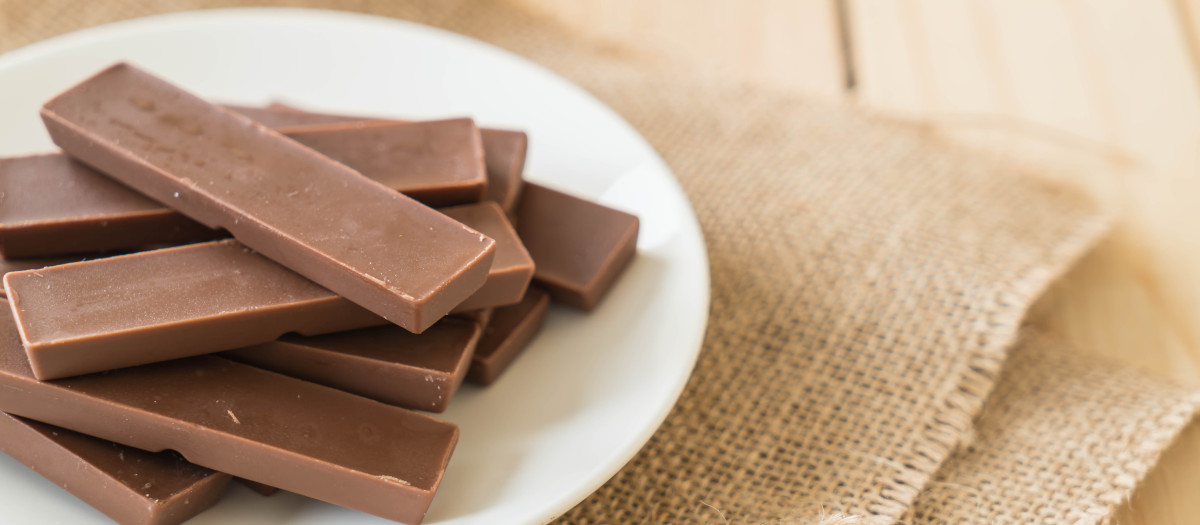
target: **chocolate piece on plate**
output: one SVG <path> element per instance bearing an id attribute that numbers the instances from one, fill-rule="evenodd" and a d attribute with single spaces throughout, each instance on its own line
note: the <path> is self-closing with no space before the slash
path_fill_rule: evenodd
<path id="1" fill-rule="evenodd" d="M 6 258 L 0 258 L 0 276 L 14 271 L 37 270 L 45 267 L 86 260 L 86 257 L 70 256 L 66 257 L 49 257 L 27 258 L 12 259 Z M 7 297 L 6 290 L 0 287 L 0 298 Z"/>
<path id="2" fill-rule="evenodd" d="M 45 257 L 133 248 L 155 243 L 179 243 L 216 238 L 220 233 L 197 223 L 60 153 L 0 158 L 0 252 L 7 258 Z"/>
<path id="3" fill-rule="evenodd" d="M 243 478 L 235 478 L 236 481 L 263 496 L 268 497 L 273 495 L 279 491 L 279 489 L 275 487 L 253 481 Z"/>
<path id="4" fill-rule="evenodd" d="M 482 201 L 488 181 L 484 168 L 484 150 L 480 141 L 480 131 L 470 119 L 456 119 L 415 123 L 406 123 L 382 121 L 341 123 L 280 130 L 287 136 L 358 171 L 366 176 L 429 206 L 445 206 Z"/>
<path id="5" fill-rule="evenodd" d="M 148 451 L 174 450 L 197 465 L 397 521 L 420 523 L 441 481 L 458 436 L 458 427 L 422 414 L 214 356 L 193 357 L 54 381 L 35 380 L 7 309 L 0 304 L 0 385 L 6 393 L 0 397 L 0 410 Z"/>
<path id="6" fill-rule="evenodd" d="M 191 464 L 174 452 L 148 452 L 13 415 L 0 412 L 0 450 L 12 457 L 117 522 L 124 524 L 155 525 L 174 525 L 187 520 L 215 504 L 230 481 L 229 475 Z"/>
<path id="7" fill-rule="evenodd" d="M 420 333 L 477 290 L 485 281 L 495 249 L 494 241 L 433 210 L 243 116 L 207 102 L 132 66 L 121 64 L 107 68 L 44 104 L 41 115 L 53 140 L 71 156 L 210 227 L 223 228 L 247 246 L 398 325 Z"/>
<path id="8" fill-rule="evenodd" d="M 535 262 L 534 282 L 549 292 L 554 300 L 579 309 L 591 310 L 598 304 L 635 254 L 639 223 L 636 216 L 533 183 L 526 183 L 517 208 L 516 228 L 521 239 Z"/>
<path id="9" fill-rule="evenodd" d="M 413 334 L 395 326 L 383 326 L 310 337 L 290 335 L 273 342 L 221 353 L 226 357 L 258 367 L 342 390 L 401 407 L 434 412 L 443 412 L 463 380 L 482 331 L 475 322 L 451 317 L 442 320 L 421 334 Z"/>
<path id="10" fill-rule="evenodd" d="M 534 261 L 503 211 L 496 203 L 485 202 L 479 204 L 458 206 L 439 210 L 448 216 L 465 224 L 495 240 L 497 245 L 495 257 L 485 285 L 455 308 L 456 312 L 514 304 L 521 300 L 535 273 Z"/>
<path id="11" fill-rule="evenodd" d="M 548 310 L 549 296 L 546 292 L 536 287 L 530 287 L 523 300 L 518 304 L 496 308 L 471 361 L 467 377 L 472 383 L 486 386 L 494 382 L 509 366 L 525 348 L 540 329 Z"/>
<path id="12" fill-rule="evenodd" d="M 287 332 L 315 335 L 386 324 L 386 320 L 246 248 L 232 239 L 137 253 L 5 275 L 4 281 L 31 363 L 39 379 L 52 379 L 271 342 Z M 497 253 L 486 284 L 468 299 L 471 307 L 455 309 L 463 311 L 519 302 L 534 270 L 528 255 L 494 202 L 460 206 L 451 212 L 471 226 L 495 236 Z"/>
<path id="13" fill-rule="evenodd" d="M 487 172 L 487 199 L 499 203 L 508 215 L 512 215 L 523 184 L 523 176 L 528 144 L 528 135 L 521 131 L 485 127 L 480 129 Z M 378 119 L 367 117 L 310 112 L 288 105 L 276 103 L 263 108 L 227 106 L 268 126 L 276 128 L 374 120 Z M 392 120 L 396 122 L 408 122 L 403 120 Z"/>

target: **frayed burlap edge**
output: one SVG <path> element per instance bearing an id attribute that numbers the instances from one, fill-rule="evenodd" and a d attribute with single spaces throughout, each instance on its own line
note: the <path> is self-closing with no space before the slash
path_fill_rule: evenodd
<path id="1" fill-rule="evenodd" d="M 1127 365 L 1080 353 L 1052 334 L 1035 328 L 1027 328 L 1013 349 L 996 386 L 977 419 L 977 439 L 953 452 L 904 518 L 914 523 L 946 524 L 968 522 L 983 522 L 999 524 L 1040 523 L 1109 524 L 1117 507 L 1129 500 L 1135 488 L 1200 408 L 1200 391 L 1173 385 Z"/>

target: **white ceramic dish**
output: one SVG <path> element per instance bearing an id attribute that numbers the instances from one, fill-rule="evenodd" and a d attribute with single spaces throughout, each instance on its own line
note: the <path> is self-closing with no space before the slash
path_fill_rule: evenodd
<path id="1" fill-rule="evenodd" d="M 465 385 L 444 417 L 460 425 L 462 437 L 425 524 L 541 524 L 569 509 L 608 479 L 637 452 L 667 415 L 689 376 L 702 341 L 709 304 L 708 266 L 703 241 L 694 213 L 669 169 L 640 135 L 611 110 L 570 82 L 518 56 L 460 35 L 401 21 L 336 12 L 284 9 L 236 9 L 157 16 L 98 27 L 41 42 L 0 56 L 0 155 L 39 151 L 52 147 L 36 113 L 39 105 L 51 96 L 111 62 L 128 60 L 213 100 L 251 104 L 279 100 L 316 110 L 411 117 L 474 116 L 481 124 L 527 130 L 532 140 L 527 169 L 529 178 L 635 213 L 642 219 L 638 257 L 600 308 L 588 315 L 554 307 L 543 332 L 503 378 L 487 390 Z M 108 523 L 106 518 L 13 460 L 0 455 L 0 522 L 8 524 Z M 284 492 L 265 499 L 236 484 L 218 506 L 190 522 L 198 524 L 281 523 L 366 524 L 384 520 Z"/>

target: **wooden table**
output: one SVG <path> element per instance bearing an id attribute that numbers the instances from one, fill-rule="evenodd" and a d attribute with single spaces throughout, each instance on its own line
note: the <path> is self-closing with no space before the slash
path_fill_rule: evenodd
<path id="1" fill-rule="evenodd" d="M 1200 0 L 707 0 L 518 0 L 580 34 L 614 46 L 725 72 L 763 86 L 852 103 L 927 123 L 931 130 L 986 152 L 1044 166 L 1047 174 L 1087 190 L 1117 216 L 1115 232 L 1046 295 L 1031 315 L 1031 322 L 1053 326 L 1083 349 L 1116 358 L 1195 386 L 1200 386 L 1200 138 Z M 1200 523 L 1200 425 L 1193 424 L 1118 514 L 1118 523 L 1163 525 Z"/>

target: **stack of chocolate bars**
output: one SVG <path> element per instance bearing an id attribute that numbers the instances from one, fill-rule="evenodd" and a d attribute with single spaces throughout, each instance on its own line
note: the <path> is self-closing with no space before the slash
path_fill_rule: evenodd
<path id="1" fill-rule="evenodd" d="M 60 152 L 0 159 L 0 240 L 6 297 L 0 316 L 0 448 L 121 523 L 178 523 L 214 504 L 233 475 L 264 492 L 279 488 L 405 523 L 420 523 L 437 489 L 458 438 L 458 427 L 422 412 L 444 412 L 463 379 L 482 385 L 494 382 L 537 332 L 551 301 L 587 311 L 595 307 L 636 252 L 637 217 L 522 180 L 527 138 L 523 132 L 479 128 L 469 119 L 415 122 L 320 114 L 283 106 L 251 108 L 214 105 L 135 67 L 118 63 L 46 102 L 41 115 Z"/>

